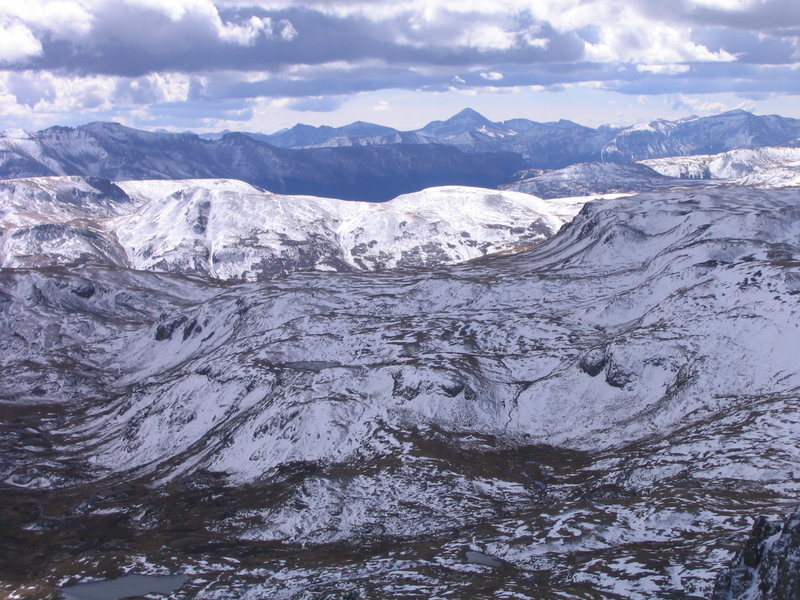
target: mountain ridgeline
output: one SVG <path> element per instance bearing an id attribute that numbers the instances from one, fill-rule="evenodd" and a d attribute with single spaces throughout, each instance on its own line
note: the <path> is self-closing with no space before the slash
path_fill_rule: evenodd
<path id="1" fill-rule="evenodd" d="M 314 195 L 354 200 L 381 201 L 429 187 L 455 185 L 492 188 L 515 181 L 522 169 L 555 169 L 589 161 L 626 162 L 665 157 L 717 153 L 743 148 L 797 145 L 800 138 L 800 120 L 774 116 L 758 116 L 739 110 L 710 117 L 691 117 L 675 121 L 660 120 L 627 128 L 606 126 L 591 128 L 567 121 L 540 123 L 521 118 L 495 123 L 469 108 L 445 121 L 435 121 L 416 131 L 403 131 L 359 121 L 339 128 L 301 125 L 271 135 L 244 133 L 206 134 L 147 132 L 112 123 L 93 123 L 75 128 L 54 127 L 37 132 L 9 130 L 0 133 L 0 178 L 64 175 L 103 177 L 113 180 L 152 179 L 221 178 L 238 179 L 276 193 Z"/>

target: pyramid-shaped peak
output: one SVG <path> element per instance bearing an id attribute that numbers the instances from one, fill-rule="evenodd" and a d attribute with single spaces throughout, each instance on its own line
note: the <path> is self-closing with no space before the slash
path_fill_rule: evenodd
<path id="1" fill-rule="evenodd" d="M 470 122 L 481 123 L 490 123 L 491 121 L 472 108 L 467 107 L 449 119 L 448 121 Z"/>

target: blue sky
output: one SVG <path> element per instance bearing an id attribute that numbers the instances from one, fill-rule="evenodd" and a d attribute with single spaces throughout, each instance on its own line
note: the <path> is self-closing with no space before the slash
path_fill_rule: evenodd
<path id="1" fill-rule="evenodd" d="M 710 114 L 734 108 L 800 117 L 800 1 L 796 0 L 400 0 L 335 0 L 299 2 L 280 0 L 7 0 L 0 2 L 0 127 L 34 129 L 57 124 L 75 125 L 95 120 L 112 120 L 147 129 L 211 131 L 226 129 L 271 132 L 298 122 L 337 125 L 366 120 L 405 129 L 416 128 L 470 106 L 496 121 L 519 116 L 544 121 L 565 118 L 589 125 L 630 124 L 655 118 Z"/>

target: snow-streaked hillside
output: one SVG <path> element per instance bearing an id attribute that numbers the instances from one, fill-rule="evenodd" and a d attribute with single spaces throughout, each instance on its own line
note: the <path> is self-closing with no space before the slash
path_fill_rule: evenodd
<path id="1" fill-rule="evenodd" d="M 502 185 L 502 189 L 524 192 L 547 198 L 597 194 L 645 192 L 684 187 L 712 187 L 723 184 L 769 189 L 800 186 L 800 149 L 791 147 L 767 147 L 751 149 L 741 149 L 714 155 L 680 156 L 646 160 L 634 163 L 601 162 L 576 164 L 559 170 L 540 172 L 510 184 Z"/>
<path id="2" fill-rule="evenodd" d="M 800 121 L 773 115 L 758 116 L 743 110 L 733 110 L 717 115 L 702 117 L 692 117 L 670 121 L 660 119 L 630 127 L 618 132 L 601 150 L 600 156 L 603 161 L 639 161 L 651 158 L 716 153 L 741 148 L 754 148 L 795 143 L 800 137 Z"/>
<path id="3" fill-rule="evenodd" d="M 532 194 L 547 199 L 575 196 L 641 192 L 667 189 L 677 187 L 685 187 L 694 183 L 660 173 L 643 164 L 631 163 L 596 162 L 575 164 L 562 169 L 541 173 L 501 187 L 503 189 Z"/>
<path id="4" fill-rule="evenodd" d="M 683 157 L 673 157 L 640 161 L 641 163 L 666 176 L 689 179 L 723 179 L 733 184 L 768 188 L 800 186 L 800 148 L 792 147 L 765 147 L 752 149 L 739 149 L 718 154 Z"/>
<path id="5" fill-rule="evenodd" d="M 465 261 L 542 242 L 573 217 L 587 199 L 575 198 L 547 201 L 522 193 L 459 187 L 441 187 L 399 197 L 386 203 L 351 202 L 305 196 L 282 196 L 263 191 L 237 180 L 125 181 L 116 185 L 106 181 L 68 177 L 12 180 L 0 187 L 0 215 L 4 229 L 0 238 L 0 265 L 7 267 L 39 266 L 90 261 L 147 270 L 180 272 L 211 276 L 226 280 L 253 280 L 299 270 L 375 270 L 434 266 Z"/>
<path id="6" fill-rule="evenodd" d="M 433 597 L 601 598 L 704 598 L 756 512 L 779 513 L 800 494 L 798 437 L 800 426 L 797 332 L 800 327 L 800 193 L 720 187 L 655 193 L 588 203 L 568 226 L 533 250 L 440 269 L 388 273 L 297 273 L 271 281 L 230 285 L 202 277 L 95 266 L 0 271 L 0 397 L 13 418 L 0 423 L 0 448 L 11 448 L 0 475 L 27 502 L 48 507 L 16 517 L 8 531 L 25 541 L 26 554 L 9 556 L 8 568 L 25 566 L 28 555 L 57 534 L 61 574 L 151 564 L 193 577 L 175 598 L 297 598 L 306 595 L 390 598 Z M 225 185 L 180 190 L 162 199 L 166 212 L 173 206 L 227 205 Z M 176 230 L 193 223 L 209 232 L 219 225 L 175 212 Z M 490 212 L 500 200 L 473 199 Z"/>

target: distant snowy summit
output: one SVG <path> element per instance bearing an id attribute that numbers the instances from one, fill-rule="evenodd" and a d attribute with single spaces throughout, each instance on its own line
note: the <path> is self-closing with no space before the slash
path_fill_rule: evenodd
<path id="1" fill-rule="evenodd" d="M 687 179 L 707 179 L 722 180 L 739 185 L 767 188 L 789 187 L 800 186 L 800 147 L 762 147 L 764 148 L 740 149 L 712 155 L 701 155 L 686 157 L 673 157 L 641 161 L 645 164 L 662 175 Z"/>
<path id="2" fill-rule="evenodd" d="M 586 199 L 565 199 L 554 202 L 517 192 L 463 187 L 437 187 L 402 196 L 384 203 L 353 202 L 307 196 L 287 196 L 269 193 L 237 180 L 170 180 L 113 182 L 97 178 L 53 177 L 0 181 L 0 267 L 31 267 L 92 262 L 147 270 L 202 275 L 225 280 L 257 280 L 300 270 L 331 270 L 348 271 L 402 269 L 459 263 L 498 252 L 530 247 L 551 236 L 578 212 Z"/>
<path id="3" fill-rule="evenodd" d="M 701 187 L 725 184 L 769 189 L 800 186 L 800 148 L 790 147 L 766 147 L 762 148 L 742 149 L 716 154 L 688 156 L 677 156 L 646 160 L 636 163 L 595 162 L 572 165 L 566 168 L 548 171 L 536 170 L 521 173 L 523 179 L 501 186 L 501 189 L 523 192 L 546 198 L 599 194 L 659 191 L 682 187 Z"/>

